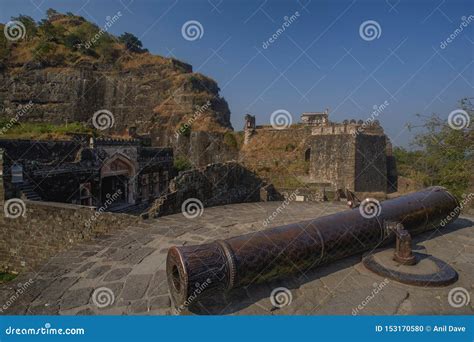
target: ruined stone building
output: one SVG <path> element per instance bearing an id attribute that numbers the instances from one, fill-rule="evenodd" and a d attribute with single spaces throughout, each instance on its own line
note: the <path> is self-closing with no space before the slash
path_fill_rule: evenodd
<path id="1" fill-rule="evenodd" d="M 306 112 L 301 115 L 301 122 L 308 125 L 324 125 L 328 124 L 329 120 L 328 116 L 329 114 L 329 110 L 327 109 L 323 112 Z"/>
<path id="2" fill-rule="evenodd" d="M 310 176 L 313 182 L 324 183 L 337 189 L 347 189 L 357 192 L 392 192 L 396 187 L 396 172 L 393 158 L 391 154 L 391 144 L 378 121 L 369 122 L 346 120 L 341 123 L 333 123 L 326 121 L 313 125 L 311 132 L 310 163 Z"/>
<path id="3" fill-rule="evenodd" d="M 121 211 L 141 205 L 145 206 L 167 189 L 169 180 L 173 175 L 173 152 L 171 148 L 158 148 L 147 146 L 142 139 L 98 139 L 90 137 L 76 136 L 70 141 L 0 140 L 0 147 L 3 151 L 3 183 L 5 199 L 23 197 L 27 199 L 68 203 L 99 207 L 105 206 L 107 210 Z"/>
<path id="4" fill-rule="evenodd" d="M 347 189 L 354 192 L 365 193 L 389 193 L 397 191 L 397 174 L 395 160 L 392 154 L 391 144 L 378 120 L 345 120 L 341 123 L 333 122 L 329 119 L 329 110 L 321 112 L 306 112 L 301 115 L 301 123 L 293 125 L 283 129 L 270 126 L 260 126 L 255 124 L 255 117 L 249 114 L 245 116 L 243 152 L 241 156 L 246 165 L 269 178 L 274 180 L 280 178 L 293 178 L 292 182 L 280 181 L 283 185 L 292 183 L 288 187 L 298 186 L 323 191 L 335 191 Z M 300 166 L 295 169 L 294 165 Z"/>

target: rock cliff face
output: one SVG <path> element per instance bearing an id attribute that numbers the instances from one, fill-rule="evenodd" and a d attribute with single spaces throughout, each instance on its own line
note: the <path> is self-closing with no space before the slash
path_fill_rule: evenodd
<path id="1" fill-rule="evenodd" d="M 136 126 L 139 132 L 147 133 L 153 130 L 160 131 L 175 131 L 181 124 L 190 120 L 197 111 L 209 101 L 210 103 L 193 123 L 193 129 L 206 129 L 220 131 L 232 128 L 230 122 L 230 112 L 226 101 L 220 97 L 217 84 L 212 80 L 202 75 L 193 73 L 190 65 L 170 59 L 163 59 L 158 63 L 141 65 L 136 68 L 129 68 L 121 70 L 114 70 L 87 64 L 74 67 L 55 67 L 41 68 L 29 66 L 4 70 L 0 75 L 0 117 L 14 117 L 23 105 L 32 102 L 31 109 L 21 117 L 20 122 L 35 122 L 61 124 L 74 121 L 91 123 L 93 115 L 96 111 L 104 109 L 112 112 L 115 121 L 111 131 L 119 132 L 128 127 Z"/>
<path id="2" fill-rule="evenodd" d="M 62 124 L 77 122 L 97 127 L 92 120 L 96 111 L 109 111 L 110 121 L 104 122 L 107 129 L 102 133 L 123 135 L 128 128 L 135 127 L 138 134 L 149 134 L 154 146 L 171 146 L 198 166 L 211 162 L 221 161 L 225 134 L 232 130 L 228 104 L 219 94 L 219 88 L 215 80 L 193 71 L 192 66 L 178 60 L 154 55 L 143 48 L 139 39 L 129 32 L 117 37 L 107 32 L 108 28 L 123 15 L 119 12 L 102 27 L 72 13 L 61 14 L 51 9 L 47 11 L 47 18 L 38 23 L 28 16 L 17 17 L 26 29 L 25 35 L 20 39 L 12 41 L 7 35 L 0 35 L 0 123 L 10 122 L 21 123 Z M 226 160 L 236 154 L 233 148 L 230 155 L 226 154 Z M 4 32 L 4 25 L 0 23 L 0 30 Z"/>

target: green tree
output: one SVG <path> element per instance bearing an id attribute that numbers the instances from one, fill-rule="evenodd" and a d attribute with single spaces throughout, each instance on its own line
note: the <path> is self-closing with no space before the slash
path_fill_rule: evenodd
<path id="1" fill-rule="evenodd" d="M 11 17 L 12 22 L 13 21 L 18 21 L 22 23 L 25 27 L 26 35 L 25 33 L 25 38 L 26 40 L 30 40 L 36 35 L 37 31 L 37 25 L 34 19 L 29 16 L 20 14 L 19 16 L 15 17 Z"/>
<path id="2" fill-rule="evenodd" d="M 459 118 L 464 119 L 467 124 L 456 126 L 452 122 L 448 122 L 436 114 L 429 116 L 416 115 L 422 119 L 420 127 L 424 130 L 415 136 L 413 145 L 419 150 L 408 154 L 401 150 L 397 150 L 400 167 L 410 167 L 412 173 L 418 175 L 425 186 L 436 185 L 443 185 L 453 192 L 456 196 L 460 196 L 470 189 L 472 189 L 473 179 L 474 129 L 473 131 L 474 107 L 470 98 L 460 100 L 460 107 L 464 112 L 460 114 Z M 410 130 L 416 127 L 409 125 Z"/>
<path id="3" fill-rule="evenodd" d="M 56 15 L 60 15 L 58 14 L 60 13 L 55 10 L 51 8 L 49 8 L 46 12 L 46 13 L 48 20 L 49 20 L 53 19 Z"/>
<path id="4" fill-rule="evenodd" d="M 124 44 L 125 44 L 126 49 L 132 52 L 141 53 L 146 52 L 149 50 L 141 48 L 143 47 L 143 46 L 142 42 L 134 35 L 130 33 L 126 32 L 125 33 L 118 37 L 119 41 Z"/>

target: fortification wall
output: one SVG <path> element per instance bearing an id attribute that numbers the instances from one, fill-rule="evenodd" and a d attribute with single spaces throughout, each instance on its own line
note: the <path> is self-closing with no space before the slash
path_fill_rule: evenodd
<path id="1" fill-rule="evenodd" d="M 255 174 L 238 163 L 233 162 L 211 164 L 204 168 L 187 171 L 181 173 L 171 181 L 168 194 L 157 200 L 149 213 L 152 216 L 159 216 L 176 213 L 183 211 L 182 205 L 187 200 L 189 204 L 189 209 L 185 204 L 185 211 L 197 210 L 196 214 L 205 207 L 229 204 L 233 203 L 254 202 L 262 200 L 268 200 L 277 199 L 273 189 Z M 264 194 L 265 198 L 260 197 Z"/>
<path id="2" fill-rule="evenodd" d="M 333 189 L 343 189 L 347 188 L 353 192 L 355 189 L 355 173 L 354 169 L 356 156 L 356 150 L 355 146 L 356 140 L 352 134 L 336 134 L 332 135 L 317 135 L 312 137 L 311 148 L 310 175 L 313 181 L 318 182 L 330 183 Z"/>
<path id="3" fill-rule="evenodd" d="M 342 123 L 331 123 L 320 125 L 294 125 L 288 128 L 279 130 L 269 126 L 258 126 L 253 130 L 251 136 L 241 149 L 239 157 L 244 164 L 275 185 L 278 190 L 285 188 L 319 188 L 329 191 L 348 188 L 349 190 L 366 193 L 374 193 L 392 191 L 396 188 L 396 167 L 393 162 L 389 163 L 386 156 L 391 152 L 386 149 L 387 139 L 378 121 L 367 122 L 351 120 L 346 120 Z"/>
<path id="4" fill-rule="evenodd" d="M 81 206 L 58 203 L 30 201 L 24 200 L 25 206 L 24 215 L 14 218 L 10 218 L 0 215 L 0 269 L 19 272 L 37 269 L 44 261 L 65 250 L 79 243 L 101 235 L 120 230 L 128 226 L 137 224 L 140 218 L 124 214 L 102 213 L 96 216 L 94 208 Z M 2 211 L 5 211 L 5 203 L 2 203 Z"/>
<path id="5" fill-rule="evenodd" d="M 387 176 L 386 138 L 387 137 L 378 135 L 365 135 L 359 134 L 356 138 L 355 160 L 354 169 L 355 174 L 354 191 L 359 192 L 387 192 L 388 181 Z"/>

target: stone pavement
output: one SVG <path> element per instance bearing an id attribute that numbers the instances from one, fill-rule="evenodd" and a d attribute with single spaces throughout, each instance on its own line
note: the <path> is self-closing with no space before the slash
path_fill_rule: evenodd
<path id="1" fill-rule="evenodd" d="M 280 201 L 229 205 L 204 209 L 202 216 L 188 220 L 181 213 L 145 221 L 140 224 L 79 245 L 50 259 L 37 273 L 22 274 L 13 281 L 0 286 L 0 304 L 4 306 L 2 314 L 120 315 L 125 314 L 165 315 L 176 313 L 171 308 L 165 270 L 166 252 L 171 245 L 197 244 L 263 229 L 262 222 L 278 208 Z M 268 283 L 235 290 L 228 294 L 203 300 L 181 314 L 362 314 L 474 314 L 474 297 L 468 304 L 456 309 L 448 303 L 448 293 L 452 288 L 463 287 L 473 297 L 474 281 L 474 217 L 465 216 L 440 231 L 426 233 L 414 239 L 415 250 L 423 250 L 447 262 L 459 272 L 459 280 L 451 286 L 439 288 L 423 288 L 405 285 L 382 278 L 366 270 L 360 263 L 361 255 L 354 256 L 283 281 Z M 270 226 L 286 224 L 346 210 L 344 205 L 337 203 L 293 202 L 278 215 Z M 278 309 L 270 302 L 270 294 L 276 287 L 285 287 L 290 291 L 285 294 L 289 304 Z"/>

